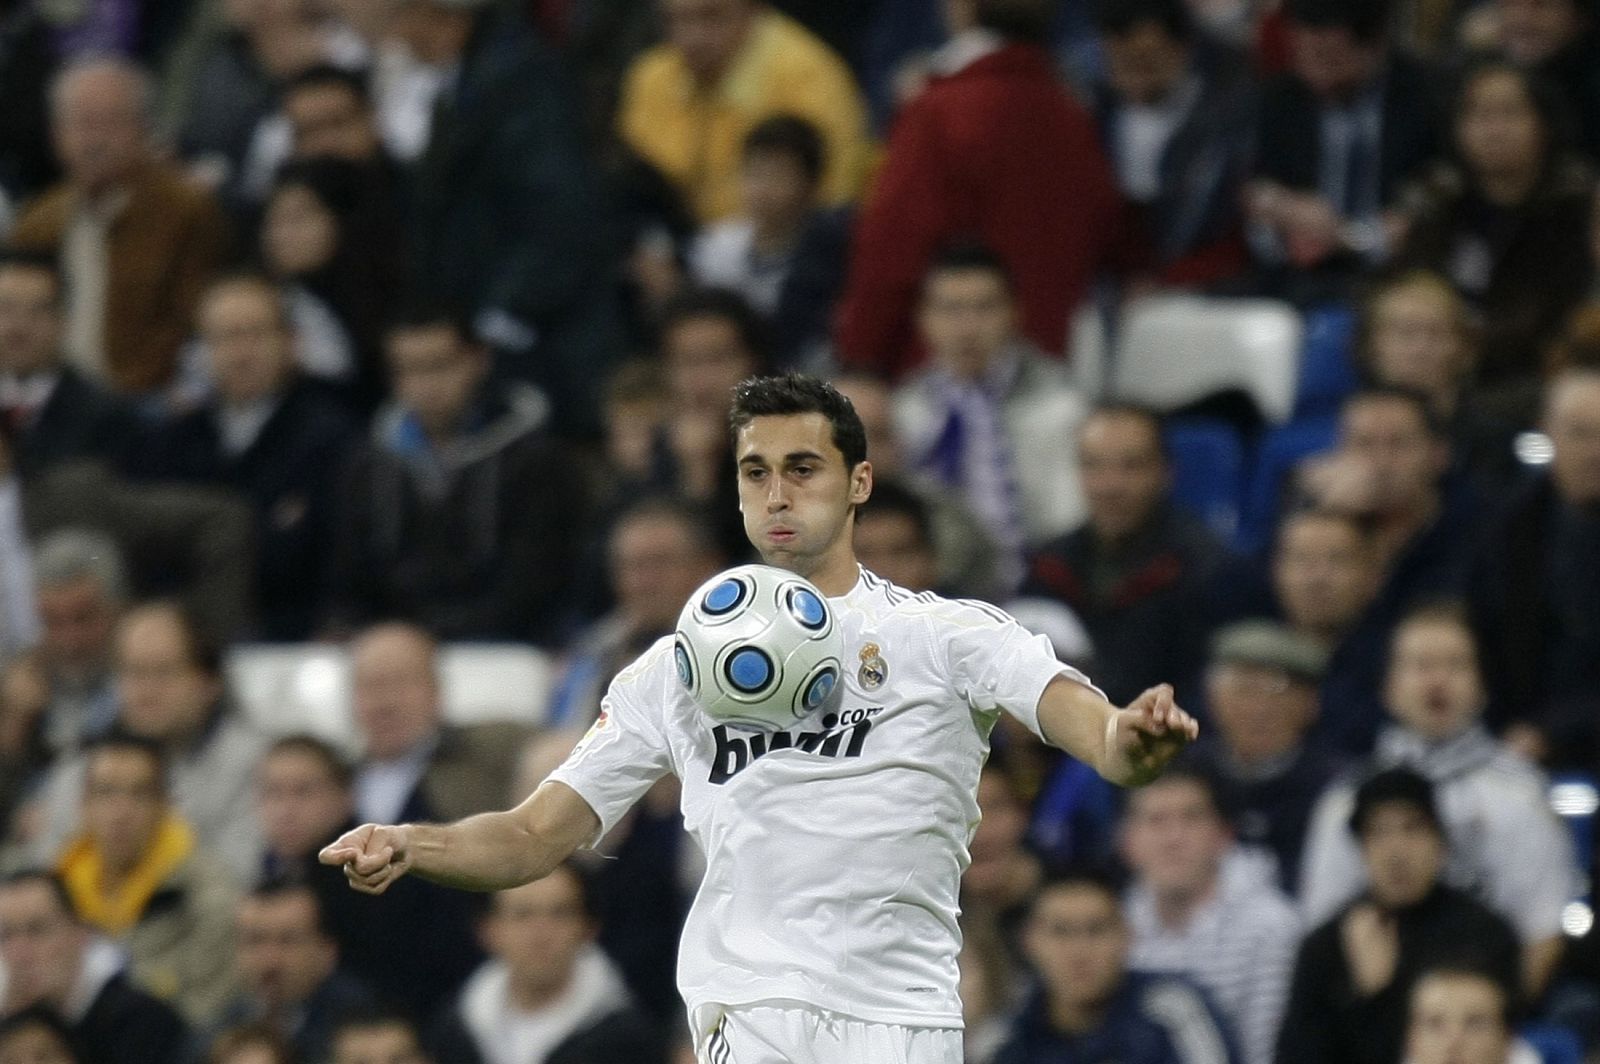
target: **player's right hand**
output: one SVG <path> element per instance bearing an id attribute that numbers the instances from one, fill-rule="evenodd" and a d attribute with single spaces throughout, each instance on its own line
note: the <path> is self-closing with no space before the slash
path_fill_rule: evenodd
<path id="1" fill-rule="evenodd" d="M 322 864 L 343 867 L 348 882 L 356 891 L 376 895 L 382 893 L 410 868 L 409 831 L 405 825 L 392 826 L 365 824 L 344 834 L 319 852 L 319 860 Z"/>

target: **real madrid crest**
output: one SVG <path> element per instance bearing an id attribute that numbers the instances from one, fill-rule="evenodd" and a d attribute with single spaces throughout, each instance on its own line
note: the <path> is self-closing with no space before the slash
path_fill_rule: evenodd
<path id="1" fill-rule="evenodd" d="M 875 690 L 885 682 L 888 672 L 888 666 L 881 654 L 878 644 L 869 642 L 862 647 L 859 653 L 861 663 L 858 673 L 858 681 L 865 690 Z"/>

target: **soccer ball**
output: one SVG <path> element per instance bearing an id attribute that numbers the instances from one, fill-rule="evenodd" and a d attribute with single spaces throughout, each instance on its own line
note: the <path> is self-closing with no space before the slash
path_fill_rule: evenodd
<path id="1" fill-rule="evenodd" d="M 831 698 L 841 674 L 842 636 L 826 597 L 806 579 L 777 567 L 753 564 L 732 568 L 710 579 L 695 592 L 681 612 L 675 637 L 674 656 L 679 681 L 713 722 L 767 733 L 787 728 L 808 717 Z"/>

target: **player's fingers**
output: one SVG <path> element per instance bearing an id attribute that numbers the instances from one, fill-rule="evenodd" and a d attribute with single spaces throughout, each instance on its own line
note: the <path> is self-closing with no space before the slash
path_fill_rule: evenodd
<path id="1" fill-rule="evenodd" d="M 353 865 L 357 873 L 363 875 L 371 875 L 379 872 L 389 865 L 393 856 L 393 848 L 389 846 L 384 846 L 370 853 L 358 855 L 353 859 Z"/>

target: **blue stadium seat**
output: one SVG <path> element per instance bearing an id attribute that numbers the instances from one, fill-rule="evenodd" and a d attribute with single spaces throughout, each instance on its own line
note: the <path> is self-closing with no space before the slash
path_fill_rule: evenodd
<path id="1" fill-rule="evenodd" d="M 1304 333 L 1295 402 L 1294 420 L 1335 415 L 1345 397 L 1355 390 L 1359 384 L 1354 358 L 1354 350 L 1358 317 L 1354 308 L 1343 304 L 1326 304 L 1308 310 L 1304 317 Z"/>
<path id="2" fill-rule="evenodd" d="M 1299 462 L 1307 457 L 1332 447 L 1337 438 L 1337 423 L 1331 416 L 1302 419 L 1267 431 L 1262 437 L 1248 485 L 1235 543 L 1240 550 L 1249 553 L 1261 552 L 1269 544 L 1280 508 L 1285 479 Z"/>
<path id="3" fill-rule="evenodd" d="M 1173 494 L 1176 502 L 1200 517 L 1226 541 L 1233 538 L 1238 529 L 1245 477 L 1245 456 L 1243 444 L 1236 430 L 1226 421 L 1203 418 L 1186 418 L 1168 423 L 1166 437 L 1173 459 Z"/>
<path id="4" fill-rule="evenodd" d="M 1583 1058 L 1582 1044 L 1576 1033 L 1563 1026 L 1550 1023 L 1530 1023 L 1521 1027 L 1516 1033 L 1537 1052 L 1543 1064 L 1582 1064 Z"/>

